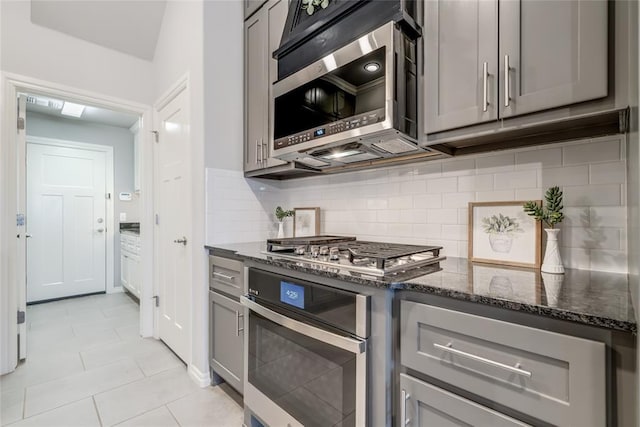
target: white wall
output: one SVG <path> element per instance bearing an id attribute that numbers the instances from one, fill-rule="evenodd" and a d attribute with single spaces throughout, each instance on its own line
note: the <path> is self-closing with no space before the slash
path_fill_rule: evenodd
<path id="1" fill-rule="evenodd" d="M 203 58 L 205 50 L 203 46 L 203 26 L 205 25 L 202 0 L 192 1 L 168 1 L 153 62 L 154 74 L 154 94 L 156 101 L 179 81 L 185 74 L 189 75 L 190 131 L 190 164 L 192 176 L 191 192 L 192 208 L 192 220 L 189 241 L 193 245 L 191 310 L 192 314 L 192 345 L 189 372 L 202 382 L 208 381 L 209 376 L 208 359 L 208 304 L 207 253 L 204 248 L 205 238 L 205 132 L 203 66 Z M 217 5 L 225 2 L 212 2 Z"/>
<path id="2" fill-rule="evenodd" d="M 0 53 L 0 70 L 43 80 L 146 104 L 151 104 L 153 100 L 152 74 L 153 70 L 151 62 L 139 59 L 32 23 L 30 19 L 30 0 L 0 1 L 1 14 Z"/>
<path id="3" fill-rule="evenodd" d="M 624 136 L 616 136 L 536 148 L 532 148 L 452 159 L 422 162 L 412 165 L 279 182 L 262 183 L 216 169 L 208 169 L 207 235 L 208 243 L 261 240 L 274 235 L 276 229 L 272 211 L 278 203 L 286 208 L 316 206 L 321 207 L 321 233 L 354 235 L 361 239 L 422 244 L 438 244 L 443 246 L 445 255 L 466 257 L 468 246 L 468 202 L 541 199 L 547 187 L 558 185 L 563 189 L 566 220 L 562 224 L 561 249 L 566 267 L 621 272 L 627 272 L 626 162 Z"/>
<path id="4" fill-rule="evenodd" d="M 114 221 L 110 226 L 113 230 L 119 230 L 119 212 L 127 212 L 127 222 L 139 220 L 139 207 L 137 199 L 128 202 L 120 201 L 117 196 L 120 192 L 134 192 L 134 165 L 133 134 L 127 129 L 107 125 L 93 124 L 61 118 L 57 118 L 37 113 L 27 113 L 27 135 L 109 146 L 114 148 L 114 189 L 115 193 L 112 197 L 114 204 Z M 119 233 L 116 231 L 114 235 L 114 286 L 120 287 L 120 254 Z"/>
<path id="5" fill-rule="evenodd" d="M 205 77 L 204 86 L 206 119 L 205 123 L 206 145 L 206 163 L 207 167 L 229 170 L 242 171 L 243 167 L 243 54 L 244 50 L 243 37 L 243 3 L 239 1 L 204 1 L 204 16 L 206 24 L 204 28 L 204 40 L 206 48 L 204 52 L 204 67 Z"/>

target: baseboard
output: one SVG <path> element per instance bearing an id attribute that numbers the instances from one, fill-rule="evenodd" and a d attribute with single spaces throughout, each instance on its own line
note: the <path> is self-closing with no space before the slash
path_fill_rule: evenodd
<path id="1" fill-rule="evenodd" d="M 206 373 L 201 372 L 195 365 L 191 364 L 188 368 L 188 373 L 191 378 L 199 387 L 203 388 L 207 387 L 211 385 L 211 379 L 210 374 L 208 368 Z"/>

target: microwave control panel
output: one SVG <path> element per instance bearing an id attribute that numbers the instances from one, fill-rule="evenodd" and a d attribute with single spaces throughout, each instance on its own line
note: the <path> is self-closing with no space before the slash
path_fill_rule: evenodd
<path id="1" fill-rule="evenodd" d="M 347 131 L 376 123 L 384 120 L 384 114 L 382 109 L 382 112 L 371 112 L 351 117 L 346 119 L 333 122 L 327 124 L 313 129 L 297 133 L 292 135 L 274 140 L 274 148 L 277 149 L 298 144 Z"/>

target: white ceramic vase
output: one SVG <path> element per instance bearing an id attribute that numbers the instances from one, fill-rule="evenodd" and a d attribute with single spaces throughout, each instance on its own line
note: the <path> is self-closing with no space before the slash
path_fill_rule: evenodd
<path id="1" fill-rule="evenodd" d="M 551 307 L 558 307 L 559 298 L 563 283 L 564 279 L 564 275 L 560 274 L 551 274 L 542 272 L 541 275 L 542 278 L 548 306 Z"/>
<path id="2" fill-rule="evenodd" d="M 558 243 L 558 235 L 560 231 L 559 229 L 545 229 L 547 236 L 547 241 L 544 259 L 541 268 L 541 272 L 556 274 L 564 274 L 565 271 L 563 266 Z"/>
<path id="3" fill-rule="evenodd" d="M 279 221 L 278 224 L 278 231 L 277 238 L 283 238 L 285 237 L 284 230 L 284 225 L 283 221 Z"/>

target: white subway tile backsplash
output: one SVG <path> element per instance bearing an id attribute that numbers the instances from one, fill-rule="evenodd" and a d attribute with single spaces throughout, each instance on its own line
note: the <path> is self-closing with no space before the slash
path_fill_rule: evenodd
<path id="1" fill-rule="evenodd" d="M 569 186 L 564 187 L 564 196 L 563 200 L 565 206 L 620 206 L 622 203 L 621 195 L 622 191 L 620 185 L 615 185 L 610 185 Z"/>
<path id="2" fill-rule="evenodd" d="M 527 170 L 521 171 L 500 173 L 496 173 L 494 177 L 494 186 L 495 190 L 526 188 L 536 187 L 537 183 L 537 174 L 535 170 Z"/>
<path id="3" fill-rule="evenodd" d="M 563 147 L 563 161 L 565 165 L 590 163 L 606 161 L 620 160 L 621 156 L 621 141 L 619 137 L 614 139 L 583 144 L 570 145 Z"/>
<path id="4" fill-rule="evenodd" d="M 446 224 L 457 224 L 457 209 L 427 209 L 427 223 Z"/>
<path id="5" fill-rule="evenodd" d="M 467 257 L 468 202 L 530 200 L 541 200 L 546 189 L 557 184 L 564 190 L 565 220 L 561 225 L 561 251 L 566 267 L 622 272 L 627 272 L 626 253 L 627 210 L 625 205 L 626 173 L 622 136 L 560 144 L 552 147 L 526 148 L 504 152 L 433 161 L 376 170 L 306 178 L 280 182 L 245 178 L 241 172 L 208 169 L 206 177 L 207 189 L 207 244 L 263 240 L 278 233 L 273 211 L 278 204 L 286 208 L 317 206 L 321 208 L 321 233 L 354 235 L 361 239 L 416 244 L 436 244 L 444 247 L 443 255 Z M 290 236 L 292 223 L 285 226 Z"/>
<path id="6" fill-rule="evenodd" d="M 456 192 L 458 183 L 457 178 L 453 177 L 447 177 L 449 178 L 444 178 L 430 179 L 426 181 L 426 193 L 449 193 Z"/>
<path id="7" fill-rule="evenodd" d="M 558 166 L 562 165 L 562 148 L 546 148 L 544 149 L 534 149 L 515 153 L 515 157 L 516 169 L 538 169 Z"/>
<path id="8" fill-rule="evenodd" d="M 446 193 L 442 195 L 442 208 L 463 208 L 468 207 L 468 203 L 475 201 L 475 193 L 471 192 L 459 192 L 455 193 Z"/>
<path id="9" fill-rule="evenodd" d="M 622 161 L 618 162 L 604 163 L 590 165 L 590 184 L 622 184 L 626 182 L 626 162 Z"/>
<path id="10" fill-rule="evenodd" d="M 432 208 L 434 209 L 442 207 L 442 198 L 441 194 L 427 194 L 423 195 L 417 195 L 413 197 L 414 203 L 414 208 Z"/>
<path id="11" fill-rule="evenodd" d="M 490 191 L 494 189 L 494 175 L 490 174 L 485 175 L 465 176 L 460 176 L 458 179 L 458 191 L 464 192 L 471 191 Z"/>
<path id="12" fill-rule="evenodd" d="M 543 169 L 540 171 L 541 187 L 545 189 L 554 186 L 585 185 L 589 184 L 589 165 L 581 165 L 579 166 L 572 166 L 556 168 Z"/>
<path id="13" fill-rule="evenodd" d="M 502 172 L 514 170 L 515 164 L 515 154 L 511 153 L 507 153 L 505 154 L 501 154 L 488 156 L 484 156 L 476 158 L 476 169 L 477 174 L 481 174 Z"/>

